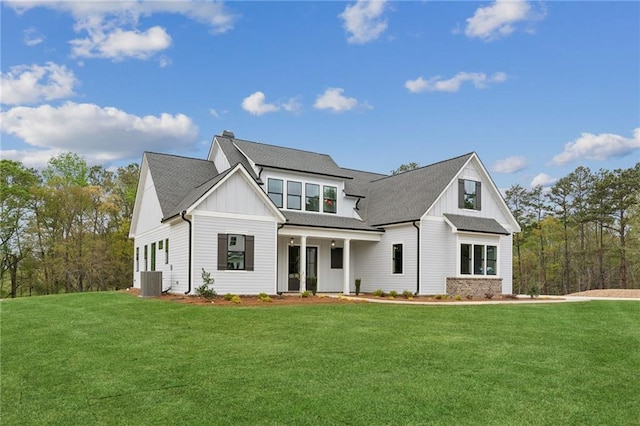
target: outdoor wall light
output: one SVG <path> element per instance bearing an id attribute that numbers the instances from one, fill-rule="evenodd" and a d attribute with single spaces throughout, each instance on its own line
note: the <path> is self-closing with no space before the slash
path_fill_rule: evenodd
<path id="1" fill-rule="evenodd" d="M 291 237 L 290 242 L 291 245 L 295 244 L 294 243 L 294 239 L 295 238 Z"/>
<path id="2" fill-rule="evenodd" d="M 335 240 L 332 240 L 331 243 L 331 247 L 335 247 Z"/>

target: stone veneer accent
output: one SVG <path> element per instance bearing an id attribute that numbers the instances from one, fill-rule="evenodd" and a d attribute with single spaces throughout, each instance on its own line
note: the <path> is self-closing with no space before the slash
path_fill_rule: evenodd
<path id="1" fill-rule="evenodd" d="M 469 295 L 477 297 L 484 297 L 486 293 L 491 292 L 497 296 L 502 294 L 502 278 L 474 278 L 446 277 L 446 294 L 452 296 L 457 295 L 465 296 Z"/>

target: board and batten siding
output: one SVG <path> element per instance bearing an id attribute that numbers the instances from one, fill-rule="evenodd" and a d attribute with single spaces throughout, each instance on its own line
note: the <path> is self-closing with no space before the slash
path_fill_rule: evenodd
<path id="1" fill-rule="evenodd" d="M 394 290 L 401 294 L 405 289 L 415 293 L 416 288 L 417 258 L 417 229 L 411 223 L 387 227 L 379 242 L 368 242 L 356 241 L 352 242 L 352 251 L 354 255 L 354 261 L 352 265 L 354 279 L 361 278 L 361 291 L 369 293 L 381 288 L 386 292 Z M 403 244 L 403 274 L 392 274 L 393 244 Z M 354 288 L 351 282 L 349 288 Z"/>
<path id="2" fill-rule="evenodd" d="M 141 235 L 159 226 L 163 217 L 162 211 L 159 203 L 158 198 L 150 171 L 147 166 L 143 182 L 143 195 L 142 193 L 140 208 L 138 212 L 136 227 L 134 231 L 134 235 Z"/>
<path id="3" fill-rule="evenodd" d="M 261 216 L 273 219 L 273 213 L 265 203 L 266 201 L 257 195 L 255 191 L 240 173 L 234 173 L 225 181 L 209 196 L 205 199 L 197 206 L 196 211 L 202 211 L 219 212 L 241 214 L 255 216 Z"/>
<path id="4" fill-rule="evenodd" d="M 276 243 L 277 225 L 275 221 L 240 219 L 225 217 L 205 216 L 195 212 L 192 219 L 194 236 L 192 290 L 204 284 L 201 276 L 203 268 L 210 273 L 214 281 L 213 287 L 218 294 L 257 294 L 262 292 L 273 295 L 276 291 Z M 254 236 L 254 271 L 234 270 L 217 270 L 218 249 L 227 251 L 227 247 L 218 247 L 218 237 L 219 233 L 249 235 Z"/>
<path id="5" fill-rule="evenodd" d="M 429 218 L 421 221 L 421 257 L 422 261 L 421 268 L 421 277 L 420 294 L 430 295 L 441 294 L 445 294 L 446 290 L 446 278 L 451 277 L 456 275 L 457 262 L 456 261 L 456 236 L 452 233 L 451 228 L 442 218 Z"/>

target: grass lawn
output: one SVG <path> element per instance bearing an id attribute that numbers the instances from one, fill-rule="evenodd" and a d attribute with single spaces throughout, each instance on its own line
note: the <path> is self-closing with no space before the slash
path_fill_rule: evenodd
<path id="1" fill-rule="evenodd" d="M 371 304 L 344 304 L 242 308 L 198 306 L 136 298 L 122 293 L 88 293 L 6 300 L 0 303 L 1 425 L 173 424 L 362 424 L 629 425 L 640 425 L 640 302 L 612 301 L 557 304 L 470 306 L 403 306 Z"/>

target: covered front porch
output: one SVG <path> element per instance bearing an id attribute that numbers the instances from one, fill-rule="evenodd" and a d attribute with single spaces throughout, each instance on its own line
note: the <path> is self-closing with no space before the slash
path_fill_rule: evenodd
<path id="1" fill-rule="evenodd" d="M 350 294 L 355 291 L 355 273 L 353 242 L 358 241 L 367 241 L 371 242 L 380 241 L 382 231 L 370 231 L 286 225 L 278 230 L 277 257 L 277 293 L 297 293 L 312 290 L 315 283 L 317 292 Z"/>

